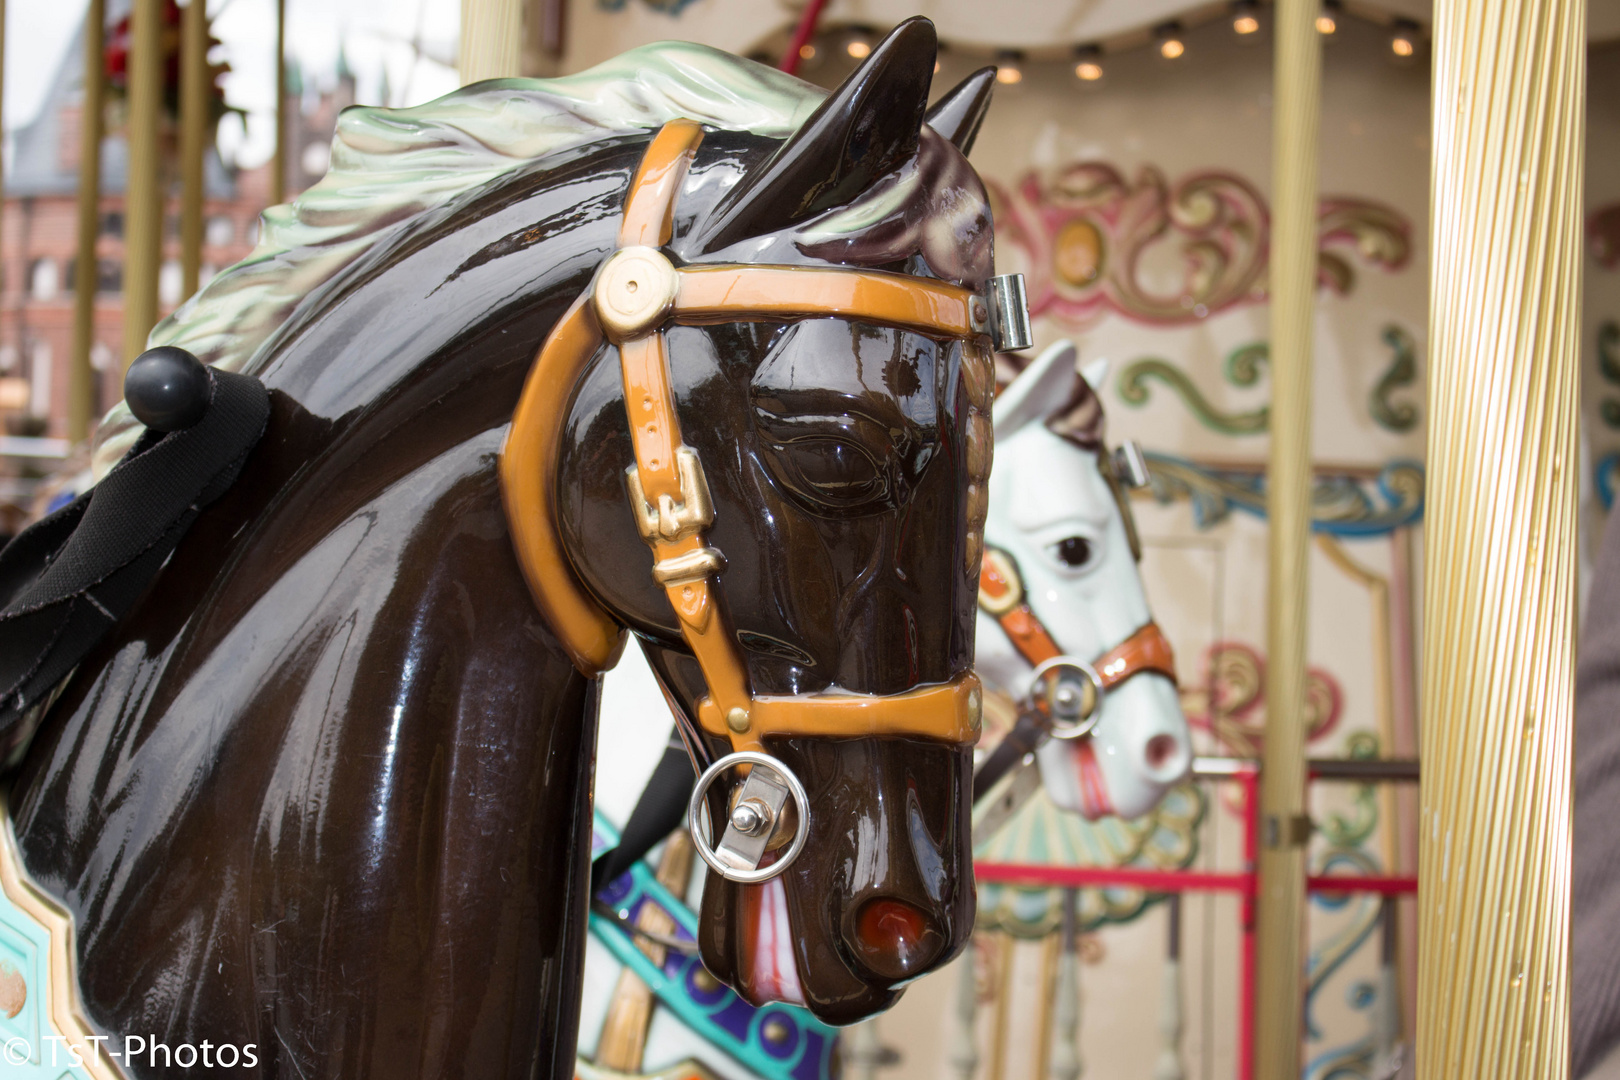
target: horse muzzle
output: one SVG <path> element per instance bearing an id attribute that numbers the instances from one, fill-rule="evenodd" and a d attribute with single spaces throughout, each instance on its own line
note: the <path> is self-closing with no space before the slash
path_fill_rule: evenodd
<path id="1" fill-rule="evenodd" d="M 732 709 L 724 716 L 712 697 L 704 697 L 696 710 L 705 732 L 731 741 L 735 751 L 713 762 L 698 779 L 688 807 L 688 825 L 696 850 L 710 868 L 726 879 L 745 884 L 759 884 L 784 872 L 801 853 L 810 830 L 811 808 L 802 783 L 789 766 L 766 751 L 763 740 L 768 737 L 865 738 L 887 736 L 920 738 L 952 745 L 974 745 L 982 726 L 982 689 L 976 676 L 966 671 L 952 680 L 893 695 L 823 694 L 754 696 L 747 711 Z M 708 816 L 708 791 L 726 772 L 747 767 L 747 778 L 731 800 L 725 827 L 717 843 Z"/>

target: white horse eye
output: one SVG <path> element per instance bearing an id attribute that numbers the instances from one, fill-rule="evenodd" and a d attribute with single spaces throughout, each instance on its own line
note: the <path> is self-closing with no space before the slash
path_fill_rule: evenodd
<path id="1" fill-rule="evenodd" d="M 1070 536 L 1053 545 L 1052 549 L 1059 561 L 1072 568 L 1081 568 L 1090 562 L 1092 554 L 1092 544 L 1087 538 L 1079 536 Z"/>

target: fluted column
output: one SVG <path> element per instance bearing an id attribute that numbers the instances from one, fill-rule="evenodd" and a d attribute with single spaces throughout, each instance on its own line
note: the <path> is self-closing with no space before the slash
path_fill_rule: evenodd
<path id="1" fill-rule="evenodd" d="M 459 65 L 460 78 L 463 85 L 491 78 L 517 77 L 520 73 L 522 13 L 520 0 L 462 0 L 461 9 L 462 14 Z"/>
<path id="2" fill-rule="evenodd" d="M 161 264 L 162 230 L 161 156 L 160 152 L 163 67 L 161 47 L 163 30 L 161 0 L 135 0 L 131 20 L 131 47 L 128 65 L 128 159 L 123 328 L 123 360 L 126 367 L 144 350 L 147 337 L 158 318 L 158 280 Z"/>
<path id="3" fill-rule="evenodd" d="M 105 0 L 89 0 L 84 29 L 78 206 L 74 290 L 74 334 L 69 366 L 67 413 L 67 434 L 70 442 L 78 443 L 90 435 L 96 374 L 90 362 L 95 342 L 95 308 L 98 284 L 97 245 L 100 228 L 100 172 L 105 80 L 104 55 Z"/>
<path id="4" fill-rule="evenodd" d="M 1278 0 L 1276 6 L 1272 152 L 1273 164 L 1270 254 L 1270 326 L 1273 398 L 1268 473 L 1267 714 L 1260 793 L 1259 891 L 1257 913 L 1255 1060 L 1257 1080 L 1295 1080 L 1299 1077 L 1305 857 L 1310 825 L 1305 815 L 1305 703 L 1307 580 L 1310 523 L 1312 359 L 1317 261 L 1317 193 L 1321 63 L 1321 41 L 1314 22 L 1320 10 L 1317 0 Z"/>
<path id="5" fill-rule="evenodd" d="M 1428 472 L 1424 608 L 1417 1049 L 1419 1079 L 1559 1080 L 1568 1074 L 1569 916 L 1577 450 L 1576 445 L 1586 21 L 1584 0 L 1439 0 L 1435 10 Z"/>

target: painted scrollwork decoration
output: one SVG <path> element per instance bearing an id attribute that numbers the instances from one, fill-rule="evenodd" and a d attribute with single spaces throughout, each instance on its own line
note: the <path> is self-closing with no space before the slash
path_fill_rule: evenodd
<path id="1" fill-rule="evenodd" d="M 1370 394 L 1370 415 L 1380 427 L 1393 432 L 1406 432 L 1414 428 L 1420 418 L 1417 406 L 1408 402 L 1391 402 L 1390 397 L 1392 393 L 1410 386 L 1417 381 L 1418 371 L 1415 342 L 1411 334 L 1402 327 L 1392 323 L 1382 329 L 1381 338 L 1392 351 L 1392 358 L 1389 366 L 1380 377 Z"/>
<path id="2" fill-rule="evenodd" d="M 1594 486 L 1602 505 L 1606 511 L 1612 508 L 1617 487 L 1620 487 L 1620 451 L 1605 455 L 1597 461 L 1593 468 Z"/>
<path id="3" fill-rule="evenodd" d="M 1348 473 L 1317 472 L 1312 491 L 1312 530 L 1342 537 L 1380 536 L 1422 520 L 1425 484 L 1423 467 L 1416 462 L 1397 461 L 1384 466 L 1375 476 Z M 1205 530 L 1226 520 L 1235 509 L 1264 519 L 1266 512 L 1266 483 L 1262 471 L 1209 467 L 1158 452 L 1147 452 L 1152 496 L 1162 504 L 1183 499 L 1190 501 L 1196 526 Z"/>
<path id="4" fill-rule="evenodd" d="M 1193 173 L 1172 184 L 1156 166 L 1143 166 L 1132 181 L 1107 162 L 1077 162 L 1044 179 L 1033 171 L 1009 188 L 987 181 L 1000 239 L 1025 253 L 1031 314 L 1048 315 L 1070 325 L 1087 325 L 1108 311 L 1154 325 L 1183 325 L 1242 303 L 1265 300 L 1270 210 L 1255 186 L 1236 174 L 1212 170 Z M 1323 200 L 1319 213 L 1320 285 L 1343 295 L 1354 289 L 1354 269 L 1345 251 L 1386 270 L 1402 269 L 1411 255 L 1411 223 L 1396 210 L 1367 200 L 1337 198 Z M 1180 264 L 1172 285 L 1165 282 L 1166 255 Z"/>
<path id="5" fill-rule="evenodd" d="M 679 16 L 694 0 L 643 0 L 649 8 L 670 16 Z M 624 10 L 629 0 L 597 0 L 597 6 L 604 10 L 616 12 Z"/>
<path id="6" fill-rule="evenodd" d="M 1139 407 L 1149 402 L 1152 381 L 1160 382 L 1174 392 L 1201 424 L 1222 434 L 1234 436 L 1263 433 L 1269 430 L 1269 403 L 1244 411 L 1225 411 L 1214 405 L 1182 369 L 1170 360 L 1157 357 L 1145 357 L 1128 363 L 1121 371 L 1116 385 L 1120 397 L 1126 404 Z M 1392 395 L 1417 383 L 1418 370 L 1415 340 L 1403 327 L 1392 323 L 1384 326 L 1379 337 L 1391 351 L 1391 361 L 1369 393 L 1369 413 L 1376 424 L 1391 432 L 1407 432 L 1416 426 L 1420 414 L 1416 404 L 1391 400 Z M 1223 366 L 1227 381 L 1238 388 L 1256 385 L 1270 356 L 1267 342 L 1253 342 L 1230 352 Z M 1602 350 L 1620 344 L 1620 327 L 1605 323 L 1614 336 L 1606 341 L 1600 335 L 1599 348 L 1605 363 L 1605 376 L 1620 384 L 1620 364 Z M 1605 405 L 1605 419 L 1614 412 L 1613 426 L 1620 427 L 1620 402 Z"/>
<path id="7" fill-rule="evenodd" d="M 1595 210 L 1588 216 L 1586 231 L 1592 255 L 1603 269 L 1612 270 L 1620 265 L 1620 203 L 1610 203 Z"/>
<path id="8" fill-rule="evenodd" d="M 1184 687 L 1181 702 L 1190 724 L 1211 733 L 1228 753 L 1241 757 L 1259 756 L 1265 724 L 1264 660 L 1258 650 L 1248 644 L 1227 641 L 1214 644 L 1204 653 L 1204 678 L 1197 684 Z M 1307 670 L 1304 718 L 1308 742 L 1317 741 L 1333 731 L 1341 716 L 1344 696 L 1337 680 L 1329 673 L 1313 666 Z"/>
<path id="9" fill-rule="evenodd" d="M 1606 320 L 1599 325 L 1596 340 L 1596 349 L 1599 373 L 1604 383 L 1611 387 L 1620 387 L 1620 351 L 1620 324 L 1613 320 Z M 1600 405 L 1600 415 L 1606 427 L 1620 430 L 1620 399 L 1605 396 Z"/>
<path id="10" fill-rule="evenodd" d="M 1375 895 L 1323 893 L 1312 894 L 1310 903 L 1324 911 L 1342 913 L 1331 933 L 1313 945 L 1308 956 L 1305 995 L 1305 1027 L 1312 1038 L 1321 1038 L 1324 1028 L 1315 1015 L 1321 994 L 1333 983 L 1333 978 L 1380 928 L 1385 907 Z M 1364 846 L 1376 835 L 1380 822 L 1376 787 L 1371 784 L 1355 784 L 1350 815 L 1332 812 L 1317 820 L 1317 833 L 1325 844 L 1311 856 L 1311 873 L 1319 875 L 1371 876 L 1387 871 L 1378 858 Z M 1306 1067 L 1307 1080 L 1336 1080 L 1347 1077 L 1372 1077 L 1378 1050 L 1376 1036 L 1370 1035 L 1322 1052 Z M 1392 1011 L 1394 1002 L 1380 999 L 1389 987 L 1363 978 L 1353 978 L 1345 988 L 1346 1003 L 1360 1012 Z M 1380 758 L 1379 740 L 1372 732 L 1353 732 L 1346 741 L 1345 756 L 1361 761 Z"/>
<path id="11" fill-rule="evenodd" d="M 1231 412 L 1221 410 L 1212 405 L 1187 374 L 1170 361 L 1155 357 L 1148 357 L 1131 362 L 1121 372 L 1117 384 L 1118 393 L 1124 402 L 1133 406 L 1143 406 L 1150 398 L 1150 381 L 1159 380 L 1176 393 L 1197 419 L 1207 427 L 1226 435 L 1245 435 L 1265 432 L 1269 427 L 1269 405 L 1262 405 L 1252 410 Z M 1227 380 L 1239 387 L 1254 386 L 1270 356 L 1268 346 L 1263 341 L 1242 346 L 1228 355 L 1225 365 Z"/>

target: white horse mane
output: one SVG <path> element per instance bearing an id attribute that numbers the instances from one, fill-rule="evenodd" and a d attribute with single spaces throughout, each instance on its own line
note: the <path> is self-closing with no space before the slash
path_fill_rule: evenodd
<path id="1" fill-rule="evenodd" d="M 507 79 L 482 82 L 410 109 L 352 107 L 339 116 L 327 175 L 288 204 L 269 208 L 261 215 L 258 245 L 245 259 L 222 272 L 151 331 L 147 346 L 176 345 L 225 370 L 240 371 L 308 293 L 331 279 L 403 225 L 464 192 L 548 155 L 622 132 L 654 129 L 677 117 L 782 139 L 798 129 L 824 98 L 827 92 L 766 66 L 693 43 L 663 42 L 633 49 L 580 74 L 552 79 Z M 93 465 L 98 479 L 125 453 L 142 429 L 120 400 L 99 427 Z"/>

